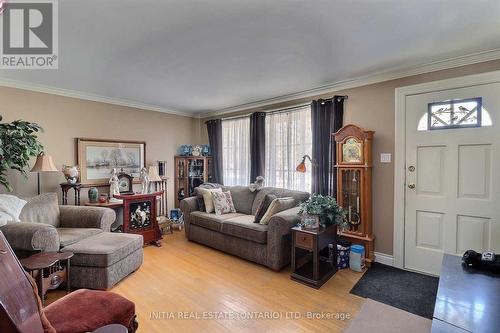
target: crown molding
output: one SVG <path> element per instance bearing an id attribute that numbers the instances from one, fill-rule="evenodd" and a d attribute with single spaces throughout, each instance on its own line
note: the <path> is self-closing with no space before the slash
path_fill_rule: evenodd
<path id="1" fill-rule="evenodd" d="M 108 97 L 74 90 L 59 88 L 51 86 L 32 83 L 4 78 L 0 78 L 0 86 L 25 90 L 56 95 L 61 96 L 85 100 L 110 104 L 158 112 L 188 117 L 196 117 L 198 116 L 177 110 L 169 109 L 164 107 L 148 104 L 132 101 L 131 100 Z"/>
<path id="2" fill-rule="evenodd" d="M 306 98 L 338 91 L 382 82 L 411 76 L 443 70 L 500 59 L 500 49 L 494 49 L 492 50 L 484 51 L 419 65 L 402 67 L 378 72 L 368 75 L 340 81 L 314 88 L 270 98 L 247 103 L 214 111 L 195 114 L 200 118 L 205 118 L 243 111 L 252 108 L 264 107 L 292 100 Z"/>
<path id="3" fill-rule="evenodd" d="M 340 81 L 314 88 L 266 99 L 259 100 L 239 105 L 208 112 L 192 113 L 184 112 L 180 110 L 171 109 L 156 105 L 142 103 L 130 100 L 109 97 L 73 90 L 15 80 L 4 78 L 0 78 L 0 86 L 44 93 L 122 106 L 170 114 L 201 119 L 216 116 L 243 111 L 251 108 L 264 107 L 270 106 L 274 104 L 331 93 L 338 91 L 416 75 L 428 73 L 473 64 L 500 59 L 500 49 L 492 49 L 494 50 L 485 51 L 409 67 L 402 67 L 378 72 L 368 75 Z"/>

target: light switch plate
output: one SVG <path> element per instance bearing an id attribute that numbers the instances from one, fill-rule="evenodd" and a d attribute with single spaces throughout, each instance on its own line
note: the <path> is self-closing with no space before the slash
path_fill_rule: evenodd
<path id="1" fill-rule="evenodd" d="M 381 153 L 380 156 L 380 162 L 383 163 L 391 163 L 391 159 L 392 157 L 391 153 Z"/>

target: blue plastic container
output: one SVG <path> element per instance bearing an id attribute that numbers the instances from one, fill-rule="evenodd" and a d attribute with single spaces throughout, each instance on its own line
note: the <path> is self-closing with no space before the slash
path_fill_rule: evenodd
<path id="1" fill-rule="evenodd" d="M 364 246 L 355 244 L 357 245 L 352 245 L 350 249 L 349 261 L 349 265 L 350 269 L 358 272 L 362 272 L 365 266 L 365 251 Z"/>

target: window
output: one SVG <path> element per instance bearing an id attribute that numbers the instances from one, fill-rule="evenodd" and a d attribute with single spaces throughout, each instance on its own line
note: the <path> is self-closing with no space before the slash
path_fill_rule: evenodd
<path id="1" fill-rule="evenodd" d="M 419 122 L 418 127 L 418 131 L 446 129 L 491 126 L 491 119 L 487 111 L 482 106 L 482 98 L 478 97 L 479 98 L 473 98 L 433 103 L 429 103 L 427 113 L 423 115 Z"/>
<path id="2" fill-rule="evenodd" d="M 222 135 L 223 157 L 223 174 L 224 184 L 229 186 L 236 185 L 248 185 L 250 181 L 250 121 L 248 117 L 243 118 L 222 120 Z"/>
<path id="3" fill-rule="evenodd" d="M 311 192 L 312 185 L 311 165 L 308 165 L 306 173 L 300 173 L 296 171 L 296 166 L 301 162 L 303 155 L 312 155 L 312 139 L 311 116 L 310 106 L 287 112 L 283 112 L 271 113 L 266 116 L 266 165 L 265 170 L 266 186 L 273 186 L 283 188 L 306 191 Z"/>

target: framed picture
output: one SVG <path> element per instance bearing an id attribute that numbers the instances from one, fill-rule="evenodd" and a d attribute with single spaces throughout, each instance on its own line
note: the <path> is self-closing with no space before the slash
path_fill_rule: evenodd
<path id="1" fill-rule="evenodd" d="M 116 168 L 118 172 L 124 172 L 138 179 L 140 171 L 145 165 L 145 157 L 146 143 L 137 141 L 125 141 L 77 138 L 77 162 L 81 171 L 81 183 L 86 184 L 94 184 L 99 185 L 108 183 L 112 169 Z"/>
<path id="2" fill-rule="evenodd" d="M 303 228 L 306 229 L 315 230 L 319 228 L 319 217 L 320 216 L 316 215 L 303 214 L 301 218 L 301 223 Z"/>

